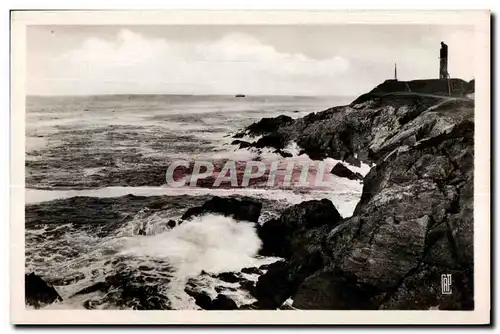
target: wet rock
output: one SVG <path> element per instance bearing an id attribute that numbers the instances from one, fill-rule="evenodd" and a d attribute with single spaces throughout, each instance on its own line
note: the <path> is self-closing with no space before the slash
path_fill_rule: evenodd
<path id="1" fill-rule="evenodd" d="M 220 293 L 224 291 L 237 291 L 237 289 L 232 287 L 222 286 L 218 286 L 214 287 L 214 290 L 218 293 Z"/>
<path id="2" fill-rule="evenodd" d="M 355 172 L 353 172 L 341 163 L 340 162 L 335 165 L 331 171 L 331 173 L 337 176 L 347 178 L 351 180 L 363 180 L 363 176 L 359 173 Z"/>
<path id="3" fill-rule="evenodd" d="M 279 127 L 293 123 L 293 119 L 290 117 L 285 115 L 281 115 L 274 118 L 263 118 L 259 121 L 252 124 L 246 128 L 247 132 L 252 135 L 259 135 L 269 133 L 276 131 Z"/>
<path id="4" fill-rule="evenodd" d="M 241 288 L 247 291 L 252 295 L 256 295 L 256 287 L 255 283 L 249 280 L 244 280 L 239 283 Z"/>
<path id="5" fill-rule="evenodd" d="M 254 267 L 246 267 L 241 270 L 242 273 L 251 274 L 255 274 L 260 275 L 264 272 L 258 268 Z"/>
<path id="6" fill-rule="evenodd" d="M 140 272 L 130 271 L 120 271 L 115 274 L 106 277 L 105 282 L 110 287 L 100 302 L 113 304 L 120 308 L 130 308 L 136 310 L 171 310 L 169 298 L 161 290 L 162 286 L 169 281 L 158 281 L 152 284 L 146 284 L 146 280 Z M 106 287 L 103 283 L 102 287 Z"/>
<path id="7" fill-rule="evenodd" d="M 273 219 L 263 224 L 258 230 L 258 234 L 263 242 L 261 253 L 263 255 L 269 256 L 290 257 L 294 252 L 296 248 L 300 248 L 303 243 L 307 243 L 308 236 L 306 232 L 310 229 L 322 226 L 335 226 L 342 218 L 330 200 L 324 199 L 319 201 L 315 200 L 300 203 L 285 210 L 282 214 L 279 219 Z"/>
<path id="8" fill-rule="evenodd" d="M 173 228 L 177 225 L 176 221 L 172 220 L 170 220 L 167 222 L 167 226 L 172 229 Z"/>
<path id="9" fill-rule="evenodd" d="M 193 289 L 187 288 L 185 290 L 186 293 L 195 299 L 195 303 L 201 308 L 205 310 L 209 310 L 212 309 L 212 300 L 210 296 L 206 292 L 202 291 L 197 291 Z"/>
<path id="10" fill-rule="evenodd" d="M 258 269 L 263 270 L 268 270 L 268 269 L 270 265 L 271 264 L 264 264 L 258 267 L 260 268 Z"/>
<path id="11" fill-rule="evenodd" d="M 34 273 L 25 274 L 25 303 L 36 308 L 39 308 L 44 306 L 58 301 L 62 301 L 61 297 L 55 289 L 55 288 L 47 283 L 39 276 Z"/>
<path id="12" fill-rule="evenodd" d="M 283 151 L 284 150 L 276 150 L 274 153 L 281 155 L 284 158 L 294 157 L 293 156 L 291 153 Z"/>
<path id="13" fill-rule="evenodd" d="M 239 147 L 240 149 L 247 148 L 252 146 L 252 143 L 246 141 L 240 140 L 233 140 L 235 141 L 231 142 L 231 145 L 239 145 Z"/>
<path id="14" fill-rule="evenodd" d="M 236 303 L 230 298 L 227 296 L 223 294 L 218 294 L 217 296 L 212 302 L 210 309 L 213 310 L 234 310 L 238 308 Z"/>
<path id="15" fill-rule="evenodd" d="M 287 304 L 284 304 L 282 305 L 277 309 L 282 310 L 296 310 L 296 308 L 292 306 Z"/>
<path id="16" fill-rule="evenodd" d="M 221 273 L 216 276 L 215 277 L 226 282 L 231 283 L 235 283 L 241 280 L 241 277 L 237 276 L 239 275 L 233 272 L 224 272 L 222 273 Z"/>
<path id="17" fill-rule="evenodd" d="M 284 148 L 285 148 L 287 142 L 285 138 L 283 136 L 276 132 L 264 136 L 258 140 L 257 141 L 253 146 L 257 148 L 271 147 L 280 150 Z"/>
<path id="18" fill-rule="evenodd" d="M 265 304 L 270 309 L 276 308 L 282 304 L 291 294 L 291 283 L 288 279 L 288 264 L 284 261 L 279 261 L 270 265 L 267 272 L 258 279 L 255 290 L 255 296 L 261 304 Z"/>
<path id="19" fill-rule="evenodd" d="M 270 265 L 267 272 L 258 278 L 254 296 L 264 305 L 271 308 L 277 308 L 285 302 L 289 298 L 294 295 L 300 285 L 306 278 L 325 266 L 322 252 L 316 247 L 307 247 L 297 251 L 288 261 L 279 261 Z"/>
<path id="20" fill-rule="evenodd" d="M 262 208 L 262 203 L 256 201 L 250 198 L 241 198 L 243 199 L 214 197 L 207 201 L 200 207 L 194 207 L 187 210 L 180 219 L 185 220 L 190 219 L 190 218 L 208 213 L 220 214 L 225 216 L 229 216 L 237 220 L 242 221 L 257 222 Z"/>

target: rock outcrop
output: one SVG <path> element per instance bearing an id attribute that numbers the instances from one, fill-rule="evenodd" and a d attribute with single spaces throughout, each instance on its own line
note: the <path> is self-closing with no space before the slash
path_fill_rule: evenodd
<path id="1" fill-rule="evenodd" d="M 331 171 L 331 173 L 337 176 L 347 178 L 351 180 L 362 180 L 363 176 L 359 173 L 352 172 L 352 171 L 341 163 L 337 163 L 333 168 Z"/>
<path id="2" fill-rule="evenodd" d="M 25 274 L 25 304 L 38 308 L 51 304 L 58 301 L 62 301 L 61 297 L 52 285 L 50 285 L 41 278 L 41 277 L 34 273 Z"/>
<path id="3" fill-rule="evenodd" d="M 274 132 L 279 128 L 286 125 L 293 123 L 293 119 L 290 117 L 285 115 L 281 115 L 273 118 L 263 118 L 259 121 L 254 123 L 247 127 L 245 131 L 238 132 L 234 137 L 236 138 L 240 138 L 244 135 L 247 134 L 251 136 L 254 136 L 266 134 Z"/>
<path id="4" fill-rule="evenodd" d="M 303 203 L 284 212 L 280 218 L 266 222 L 259 231 L 263 244 L 262 254 L 283 256 L 287 260 L 273 264 L 257 283 L 256 292 L 259 302 L 256 308 L 276 308 L 288 298 L 292 297 L 294 307 L 306 309 L 427 309 L 431 308 L 468 310 L 474 308 L 473 275 L 473 234 L 474 100 L 462 97 L 439 96 L 441 90 L 433 91 L 434 81 L 427 84 L 420 82 L 424 93 L 386 92 L 379 87 L 369 94 L 359 98 L 350 105 L 332 108 L 319 113 L 311 114 L 279 127 L 274 131 L 285 139 L 294 141 L 311 157 L 317 159 L 329 157 L 343 161 L 355 157 L 363 162 L 375 165 L 364 179 L 363 193 L 352 217 L 341 219 L 334 214 L 332 209 L 307 209 L 300 207 Z M 443 274 L 452 274 L 453 294 L 441 294 L 441 278 Z"/>
<path id="5" fill-rule="evenodd" d="M 322 229 L 326 226 L 331 227 L 335 226 L 342 218 L 330 200 L 324 199 L 320 201 L 314 200 L 300 203 L 285 210 L 279 219 L 273 219 L 266 222 L 258 229 L 259 236 L 263 242 L 261 253 L 262 255 L 283 257 L 288 258 L 299 250 L 315 236 L 314 230 Z"/>
<path id="6" fill-rule="evenodd" d="M 259 202 L 250 198 L 246 198 L 238 199 L 229 197 L 225 198 L 214 196 L 213 198 L 205 202 L 202 206 L 190 208 L 182 215 L 181 220 L 186 220 L 199 215 L 210 213 L 219 214 L 231 217 L 236 220 L 247 221 L 257 223 L 262 207 L 262 203 Z"/>

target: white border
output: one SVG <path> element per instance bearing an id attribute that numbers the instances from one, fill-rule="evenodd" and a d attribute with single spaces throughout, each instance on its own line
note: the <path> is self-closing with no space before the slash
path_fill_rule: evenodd
<path id="1" fill-rule="evenodd" d="M 192 11 L 25 11 L 12 13 L 12 18 L 11 141 L 11 211 L 10 240 L 11 262 L 11 322 L 18 324 L 262 324 L 485 324 L 490 322 L 490 153 L 490 24 L 489 11 L 272 11 Z M 469 24 L 475 26 L 475 43 L 476 57 L 473 65 L 476 80 L 475 139 L 475 160 L 474 209 L 475 311 L 141 311 L 27 310 L 24 303 L 24 134 L 26 26 L 35 24 L 66 25 L 101 25 L 240 24 L 442 24 Z"/>

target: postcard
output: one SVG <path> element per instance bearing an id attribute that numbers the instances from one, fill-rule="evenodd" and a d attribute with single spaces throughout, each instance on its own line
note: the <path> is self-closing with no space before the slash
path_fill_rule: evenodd
<path id="1" fill-rule="evenodd" d="M 490 11 L 11 11 L 12 108 L 11 113 L 11 321 L 15 324 L 485 324 L 490 324 Z"/>

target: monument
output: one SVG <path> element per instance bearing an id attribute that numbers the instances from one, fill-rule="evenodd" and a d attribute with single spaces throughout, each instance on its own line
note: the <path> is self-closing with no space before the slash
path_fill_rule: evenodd
<path id="1" fill-rule="evenodd" d="M 447 79 L 448 77 L 448 72 L 447 68 L 448 62 L 448 46 L 443 42 L 441 42 L 440 57 L 440 63 L 439 78 L 442 79 Z"/>

